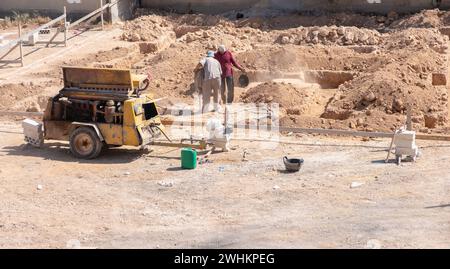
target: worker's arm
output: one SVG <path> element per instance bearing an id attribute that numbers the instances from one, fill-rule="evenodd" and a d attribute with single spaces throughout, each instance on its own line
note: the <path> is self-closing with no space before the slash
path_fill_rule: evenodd
<path id="1" fill-rule="evenodd" d="M 193 72 L 196 73 L 203 68 L 203 65 L 200 63 L 198 63 Z"/>
<path id="2" fill-rule="evenodd" d="M 231 53 L 231 62 L 233 65 L 234 66 L 238 69 L 245 73 L 246 72 L 244 68 L 238 63 L 237 62 L 234 58 L 234 57 Z"/>

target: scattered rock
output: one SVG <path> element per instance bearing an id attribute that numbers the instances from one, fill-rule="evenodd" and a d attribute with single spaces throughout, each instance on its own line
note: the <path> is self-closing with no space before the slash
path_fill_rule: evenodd
<path id="1" fill-rule="evenodd" d="M 33 102 L 26 110 L 26 112 L 39 112 L 40 110 L 40 109 L 39 105 L 35 102 Z"/>
<path id="2" fill-rule="evenodd" d="M 447 82 L 446 75 L 441 73 L 433 73 L 432 76 L 432 85 L 437 86 L 443 86 L 447 85 Z"/>
<path id="3" fill-rule="evenodd" d="M 434 114 L 426 114 L 424 115 L 425 127 L 430 128 L 436 128 L 438 121 L 438 116 Z"/>
<path id="4" fill-rule="evenodd" d="M 288 36 L 282 36 L 280 41 L 282 45 L 283 44 L 287 44 L 291 41 L 290 40 Z"/>
<path id="5" fill-rule="evenodd" d="M 403 101 L 400 99 L 394 99 L 392 108 L 393 110 L 393 111 L 397 112 L 401 112 L 405 109 Z"/>
<path id="6" fill-rule="evenodd" d="M 358 182 L 352 182 L 350 186 L 350 188 L 357 188 L 362 186 L 363 184 L 364 186 L 364 183 Z"/>
<path id="7" fill-rule="evenodd" d="M 133 33 L 130 37 L 130 41 L 135 42 L 140 41 L 141 39 L 140 35 L 136 33 Z"/>
<path id="8" fill-rule="evenodd" d="M 363 99 L 368 102 L 372 102 L 376 100 L 376 97 L 374 93 L 372 92 L 370 92 L 364 96 Z"/>
<path id="9" fill-rule="evenodd" d="M 159 185 L 165 187 L 172 187 L 174 185 L 173 182 L 167 182 L 161 181 L 157 183 Z"/>
<path id="10" fill-rule="evenodd" d="M 357 121 L 357 126 L 363 126 L 364 124 L 364 119 L 362 118 L 358 118 Z"/>
<path id="11" fill-rule="evenodd" d="M 382 244 L 381 243 L 379 240 L 374 239 L 370 239 L 366 244 L 365 248 L 368 249 L 381 249 Z"/>

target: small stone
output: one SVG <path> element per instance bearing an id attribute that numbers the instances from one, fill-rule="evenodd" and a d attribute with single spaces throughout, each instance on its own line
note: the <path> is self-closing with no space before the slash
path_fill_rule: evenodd
<path id="1" fill-rule="evenodd" d="M 426 114 L 424 115 L 425 127 L 430 128 L 435 128 L 437 126 L 438 120 L 438 116 L 434 114 Z"/>
<path id="2" fill-rule="evenodd" d="M 364 96 L 363 99 L 368 102 L 372 102 L 376 100 L 376 97 L 374 93 L 372 92 L 370 92 Z"/>
<path id="3" fill-rule="evenodd" d="M 140 35 L 136 33 L 133 33 L 130 38 L 131 41 L 134 42 L 140 41 L 141 39 Z"/>
<path id="4" fill-rule="evenodd" d="M 131 173 L 127 171 L 128 172 L 124 172 L 124 175 L 129 176 L 127 175 L 131 175 Z"/>
<path id="5" fill-rule="evenodd" d="M 40 110 L 39 105 L 37 103 L 33 102 L 26 110 L 26 112 L 39 112 Z"/>
<path id="6" fill-rule="evenodd" d="M 37 190 L 42 190 L 43 188 L 43 186 L 39 184 L 38 186 L 37 184 Z"/>
<path id="7" fill-rule="evenodd" d="M 364 123 L 364 119 L 360 118 L 358 118 L 357 121 L 357 126 L 362 126 Z"/>
<path id="8" fill-rule="evenodd" d="M 274 187 L 273 185 L 273 190 L 277 190 L 281 188 L 277 185 L 275 185 Z"/>
<path id="9" fill-rule="evenodd" d="M 374 239 L 370 239 L 366 244 L 365 248 L 370 249 L 380 249 L 381 247 L 381 242 L 378 240 Z"/>
<path id="10" fill-rule="evenodd" d="M 447 85 L 447 79 L 445 74 L 437 73 L 433 73 L 432 76 L 432 85 L 436 86 L 443 85 L 443 86 Z"/>
<path id="11" fill-rule="evenodd" d="M 357 188 L 363 185 L 364 185 L 364 183 L 358 182 L 352 182 L 350 186 L 350 188 Z"/>
<path id="12" fill-rule="evenodd" d="M 402 100 L 400 99 L 394 99 L 393 106 L 392 105 L 393 111 L 399 112 L 402 112 L 404 109 L 404 104 Z"/>
<path id="13" fill-rule="evenodd" d="M 173 182 L 165 182 L 161 181 L 157 183 L 159 185 L 165 187 L 171 187 L 173 186 Z"/>
<path id="14" fill-rule="evenodd" d="M 282 36 L 280 41 L 282 45 L 283 44 L 287 44 L 291 41 L 290 40 L 288 36 Z"/>

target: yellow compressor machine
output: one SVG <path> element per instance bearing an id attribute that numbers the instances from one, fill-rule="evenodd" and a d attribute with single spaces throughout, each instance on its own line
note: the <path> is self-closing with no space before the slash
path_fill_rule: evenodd
<path id="1" fill-rule="evenodd" d="M 90 159 L 97 157 L 103 148 L 109 146 L 141 146 L 149 144 L 164 132 L 156 105 L 151 95 L 142 93 L 149 86 L 149 81 L 145 75 L 137 75 L 131 74 L 130 70 L 93 68 L 63 67 L 64 86 L 57 95 L 49 99 L 43 118 L 43 139 L 50 140 L 64 140 L 69 141 L 72 154 L 79 158 Z"/>

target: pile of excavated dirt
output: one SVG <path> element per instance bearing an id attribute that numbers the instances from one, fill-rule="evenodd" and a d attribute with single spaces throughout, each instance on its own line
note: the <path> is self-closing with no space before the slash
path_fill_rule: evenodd
<path id="1" fill-rule="evenodd" d="M 155 15 L 149 15 L 147 16 L 139 17 L 131 21 L 126 21 L 123 27 L 122 39 L 133 42 L 142 41 L 153 41 L 158 39 L 161 35 L 165 35 L 169 33 L 173 33 L 173 27 L 171 23 L 163 17 Z"/>
<path id="2" fill-rule="evenodd" d="M 391 32 L 393 33 L 386 34 L 381 45 L 385 52 L 389 54 L 395 53 L 391 50 L 399 50 L 404 49 L 413 50 L 419 53 L 427 53 L 430 49 L 441 54 L 447 53 L 449 37 L 443 35 L 436 29 L 417 29 L 411 28 L 406 30 L 396 31 Z"/>
<path id="3" fill-rule="evenodd" d="M 381 39 L 381 34 L 374 30 L 352 27 L 341 27 L 331 26 L 319 27 L 299 27 L 295 29 L 291 29 L 287 31 L 283 31 L 275 41 L 281 44 L 294 44 L 303 45 L 307 44 L 340 45 L 376 45 L 380 43 Z"/>
<path id="4" fill-rule="evenodd" d="M 407 29 L 409 30 L 393 33 L 384 43 L 382 47 L 390 58 L 389 63 L 373 72 L 362 74 L 340 86 L 338 92 L 329 102 L 323 115 L 324 118 L 343 120 L 353 118 L 362 120 L 368 125 L 377 130 L 388 130 L 394 127 L 389 119 L 397 116 L 406 114 L 406 109 L 410 104 L 414 123 L 418 129 L 425 127 L 434 128 L 445 125 L 448 120 L 448 93 L 445 85 L 433 85 L 431 73 L 446 73 L 446 54 L 448 37 L 440 35 L 436 30 L 420 29 Z M 378 121 L 381 114 L 384 121 Z M 350 127 L 356 128 L 356 124 Z"/>
<path id="5" fill-rule="evenodd" d="M 284 121 L 302 126 L 319 127 L 389 130 L 403 123 L 405 114 L 404 103 L 410 102 L 415 106 L 413 113 L 416 125 L 435 127 L 446 123 L 447 102 L 443 88 L 431 84 L 431 73 L 445 73 L 448 38 L 435 29 L 415 29 L 411 28 L 380 33 L 376 29 L 402 19 L 396 14 L 392 13 L 387 16 L 375 16 L 349 15 L 342 20 L 332 16 L 325 16 L 320 22 L 320 16 L 311 16 L 321 27 L 305 23 L 301 27 L 290 25 L 286 18 L 295 18 L 292 15 L 267 19 L 257 18 L 249 18 L 241 20 L 231 20 L 219 16 L 197 15 L 169 15 L 165 17 L 171 24 L 178 39 L 167 49 L 145 60 L 145 64 L 151 71 L 154 78 L 152 90 L 158 95 L 174 98 L 189 98 L 193 92 L 191 71 L 207 49 L 215 49 L 218 44 L 224 43 L 236 54 L 236 59 L 250 71 L 263 73 L 278 74 L 295 73 L 310 69 L 319 70 L 351 71 L 357 74 L 354 79 L 340 86 L 337 94 L 324 104 L 322 117 L 312 117 L 300 109 L 307 96 L 292 85 L 269 82 L 247 90 L 242 96 L 243 102 L 277 102 L 286 114 Z M 373 92 L 376 100 L 364 107 L 361 99 L 366 98 L 367 92 Z M 348 27 L 355 16 L 354 25 L 366 25 L 367 28 Z M 425 123 L 425 118 L 436 117 L 435 124 Z M 139 20 L 152 20 L 152 16 L 142 16 Z M 398 88 L 410 90 L 402 94 L 398 93 Z M 304 20 L 303 15 L 294 20 Z"/>
<path id="6" fill-rule="evenodd" d="M 41 86 L 32 84 L 26 84 L 22 83 L 20 84 L 6 84 L 0 86 L 0 110 L 7 110 L 12 107 L 17 103 L 21 101 L 27 97 L 32 96 L 38 94 L 42 90 Z M 40 107 L 36 105 L 33 105 L 33 107 L 27 108 L 29 107 L 23 108 L 32 112 L 39 111 Z"/>
<path id="7" fill-rule="evenodd" d="M 398 115 L 405 115 L 409 104 L 411 106 L 414 122 L 424 125 L 430 128 L 434 128 L 445 123 L 447 119 L 448 109 L 448 97 L 446 87 L 437 87 L 423 84 L 411 85 L 405 82 L 399 77 L 393 76 L 389 71 L 380 71 L 373 74 L 365 74 L 346 84 L 341 87 L 338 93 L 332 98 L 328 104 L 325 113 L 321 116 L 328 119 L 343 120 L 351 118 L 364 118 L 365 123 L 376 122 L 380 114 L 383 114 L 385 118 Z M 388 130 L 393 126 L 388 122 L 377 124 L 377 129 Z M 434 123 L 429 123 L 431 119 Z M 374 113 L 375 110 L 380 113 Z"/>
<path id="8" fill-rule="evenodd" d="M 151 75 L 150 91 L 158 97 L 165 97 L 172 102 L 180 100 L 189 104 L 195 91 L 193 84 L 193 70 L 207 50 L 215 50 L 219 44 L 224 44 L 232 51 L 236 58 L 249 72 L 254 82 L 261 82 L 258 86 L 248 89 L 238 89 L 244 102 L 265 103 L 278 102 L 283 112 L 282 124 L 301 127 L 346 128 L 366 130 L 390 130 L 404 123 L 407 103 L 412 105 L 414 123 L 417 128 L 429 128 L 442 127 L 447 123 L 448 107 L 447 92 L 445 86 L 433 84 L 432 74 L 447 74 L 448 38 L 437 29 L 448 24 L 450 13 L 436 10 L 426 11 L 407 16 L 400 16 L 392 11 L 386 16 L 378 16 L 355 14 L 302 14 L 268 15 L 236 19 L 235 14 L 212 15 L 192 14 L 178 14 L 148 10 L 138 10 L 139 17 L 123 24 L 121 39 L 134 43 L 125 48 L 119 47 L 112 50 L 95 53 L 88 57 L 67 59 L 64 65 L 73 65 L 122 68 L 132 68 L 134 72 Z M 302 74 L 308 70 L 323 71 L 347 71 L 332 73 L 335 75 L 351 73 L 352 79 L 330 91 L 310 90 L 289 83 L 269 82 L 274 79 L 297 78 L 295 74 Z M 60 79 L 60 70 L 55 68 L 49 76 Z"/>
<path id="9" fill-rule="evenodd" d="M 303 91 L 299 88 L 290 83 L 286 83 L 282 82 L 281 83 L 273 82 L 266 82 L 254 87 L 249 89 L 240 96 L 241 100 L 245 103 L 254 103 L 258 104 L 263 103 L 267 103 L 269 104 L 274 103 L 279 104 L 279 107 L 285 111 L 290 111 L 299 110 L 305 102 L 305 101 L 308 96 L 308 94 Z"/>
<path id="10" fill-rule="evenodd" d="M 437 28 L 450 25 L 450 12 L 446 11 L 442 11 L 438 9 L 432 10 L 424 10 L 418 13 L 410 15 L 404 16 L 394 21 L 390 24 L 390 28 L 398 28 L 402 29 L 411 28 Z"/>

